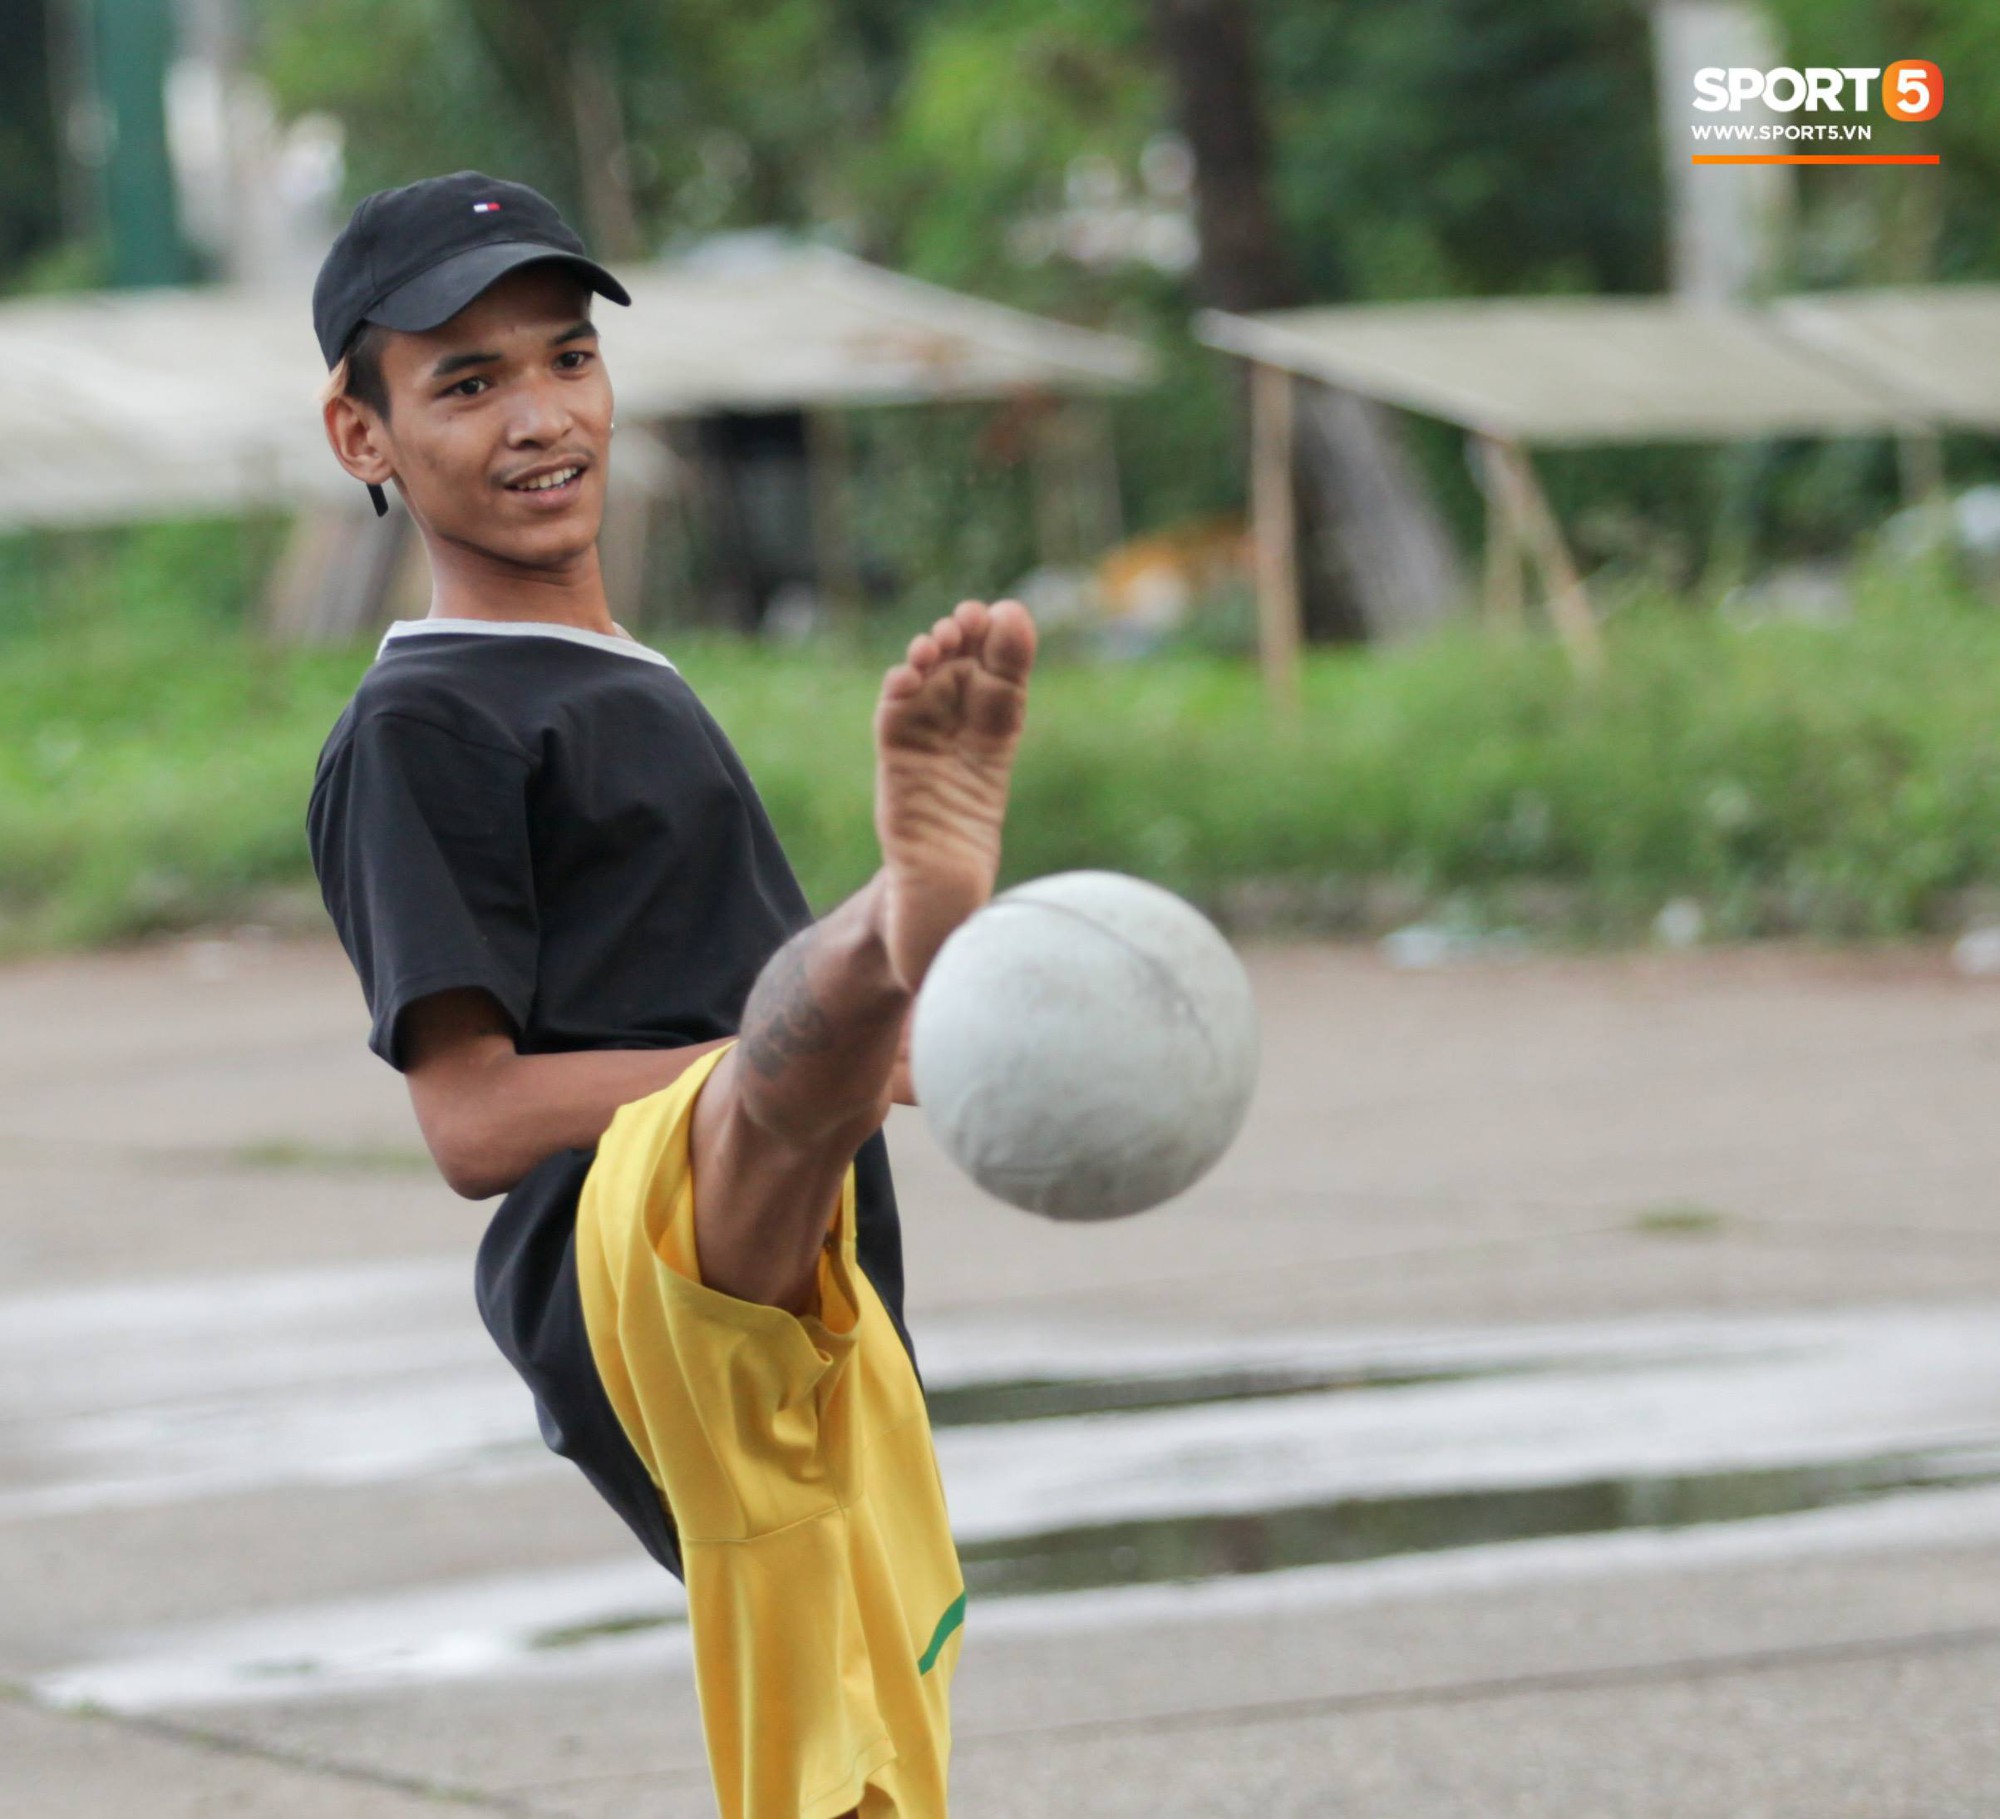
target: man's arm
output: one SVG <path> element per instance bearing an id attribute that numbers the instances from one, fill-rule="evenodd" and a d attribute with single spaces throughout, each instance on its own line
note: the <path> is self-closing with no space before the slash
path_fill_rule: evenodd
<path id="1" fill-rule="evenodd" d="M 406 1075 L 420 1130 L 448 1185 L 465 1198 L 482 1199 L 507 1191 L 548 1155 L 597 1143 L 620 1106 L 665 1088 L 699 1057 L 722 1045 L 719 1040 L 654 1050 L 603 1049 L 532 1055 L 517 1053 L 511 1024 L 497 1002 L 485 991 L 464 988 L 418 999 L 403 1015 Z M 905 1065 L 899 1063 L 895 1092 L 900 1103 L 913 1103 Z"/>
<path id="2" fill-rule="evenodd" d="M 599 1140 L 619 1106 L 665 1087 L 716 1042 L 653 1050 L 591 1050 L 535 1055 L 517 1053 L 511 1024 L 497 1002 L 484 990 L 466 989 L 437 993 L 414 1002 L 404 1014 L 405 1072 L 419 1127 L 448 1185 L 466 1198 L 483 1199 L 511 1188 L 541 1161 L 560 1150 L 587 1146 Z"/>

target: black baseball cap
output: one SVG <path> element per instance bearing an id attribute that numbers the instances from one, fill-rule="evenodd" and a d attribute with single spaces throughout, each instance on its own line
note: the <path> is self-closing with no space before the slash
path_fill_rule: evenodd
<path id="1" fill-rule="evenodd" d="M 630 294 L 608 271 L 587 256 L 583 242 L 546 198 L 529 187 L 468 170 L 374 193 L 359 203 L 322 263 L 313 292 L 314 328 L 329 371 L 337 364 L 364 321 L 415 333 L 443 324 L 509 271 L 526 264 L 551 260 L 571 266 L 596 294 L 629 306 Z M 368 487 L 379 516 L 389 509 L 381 487 Z"/>

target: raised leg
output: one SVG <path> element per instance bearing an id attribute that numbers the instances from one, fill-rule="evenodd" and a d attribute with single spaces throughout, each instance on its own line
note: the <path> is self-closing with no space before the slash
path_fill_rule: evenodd
<path id="1" fill-rule="evenodd" d="M 853 1153 L 886 1117 L 899 1034 L 916 990 L 945 938 L 990 896 L 997 870 L 1011 767 L 1024 716 L 1036 635 L 1026 610 L 1010 600 L 993 606 L 968 601 L 912 642 L 906 660 L 887 673 L 876 712 L 876 824 L 884 865 L 866 887 L 774 955 L 751 992 L 739 1040 L 704 1084 L 691 1132 L 696 1239 L 704 1283 L 726 1293 L 802 1312 L 811 1304 L 819 1252 Z"/>

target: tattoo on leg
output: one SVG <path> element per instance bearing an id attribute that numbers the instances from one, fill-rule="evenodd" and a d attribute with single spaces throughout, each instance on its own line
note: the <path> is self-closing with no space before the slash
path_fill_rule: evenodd
<path id="1" fill-rule="evenodd" d="M 770 962 L 755 983 L 745 1010 L 741 1039 L 744 1054 L 760 1074 L 775 1078 L 793 1058 L 827 1050 L 835 1042 L 831 1020 L 815 997 L 808 976 L 807 955 L 817 928 L 809 928 L 791 939 Z"/>

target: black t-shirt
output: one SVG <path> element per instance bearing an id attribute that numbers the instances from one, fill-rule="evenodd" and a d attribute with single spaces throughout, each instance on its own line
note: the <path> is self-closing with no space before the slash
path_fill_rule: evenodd
<path id="1" fill-rule="evenodd" d="M 395 625 L 320 754 L 307 823 L 324 902 L 361 981 L 372 1017 L 370 1047 L 400 1069 L 404 1013 L 417 999 L 452 988 L 482 988 L 505 1009 L 522 1053 L 677 1046 L 735 1034 L 749 989 L 769 956 L 812 917 L 753 787 L 730 743 L 670 662 L 642 644 L 569 627 L 428 619 Z M 680 1571 L 672 1526 L 592 1368 L 576 1287 L 573 1237 L 577 1197 L 595 1151 L 572 1149 L 547 1158 L 504 1198 L 481 1245 L 475 1275 L 481 1317 L 533 1391 L 544 1438 L 580 1466 L 663 1564 Z M 859 1260 L 902 1332 L 901 1240 L 884 1142 L 878 1133 L 856 1156 Z"/>

